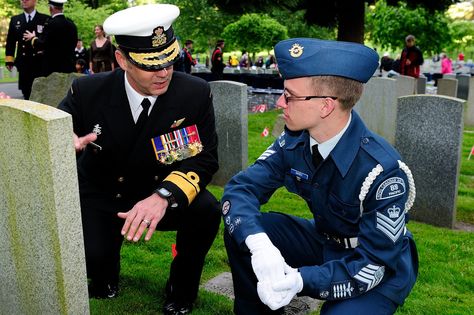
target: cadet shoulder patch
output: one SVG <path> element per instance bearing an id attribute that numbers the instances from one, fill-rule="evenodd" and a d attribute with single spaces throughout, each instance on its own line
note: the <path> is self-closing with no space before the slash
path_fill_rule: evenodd
<path id="1" fill-rule="evenodd" d="M 225 216 L 229 211 L 231 207 L 231 202 L 228 200 L 224 201 L 224 202 L 222 206 L 222 214 Z"/>
<path id="2" fill-rule="evenodd" d="M 277 152 L 271 148 L 273 148 L 273 144 L 271 144 L 267 149 L 266 151 L 261 154 L 261 156 L 256 160 L 264 160 L 266 159 L 273 154 Z"/>
<path id="3" fill-rule="evenodd" d="M 359 271 L 354 277 L 354 278 L 363 283 L 367 285 L 366 291 L 368 291 L 376 286 L 380 283 L 383 278 L 385 270 L 385 267 L 376 265 L 368 264 Z"/>
<path id="4" fill-rule="evenodd" d="M 399 177 L 391 177 L 386 180 L 380 184 L 380 185 L 377 189 L 376 196 L 376 200 L 380 200 L 392 198 L 402 195 L 405 193 L 406 189 L 405 183 L 403 179 Z"/>

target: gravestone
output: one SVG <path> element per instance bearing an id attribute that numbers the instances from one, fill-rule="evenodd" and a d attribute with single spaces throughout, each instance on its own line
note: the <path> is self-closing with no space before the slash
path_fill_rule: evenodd
<path id="1" fill-rule="evenodd" d="M 416 79 L 412 77 L 403 75 L 400 75 L 394 78 L 396 79 L 397 96 L 414 95 L 417 89 L 417 79 Z"/>
<path id="2" fill-rule="evenodd" d="M 445 79 L 456 79 L 456 74 L 452 73 L 446 73 L 448 74 L 443 74 L 442 78 Z"/>
<path id="3" fill-rule="evenodd" d="M 410 82 L 414 83 L 414 79 L 411 78 L 413 81 L 402 79 L 402 84 L 396 79 L 379 77 L 372 77 L 365 85 L 361 99 L 359 100 L 354 108 L 361 116 L 369 129 L 380 135 L 392 144 L 394 144 L 396 127 L 396 116 L 397 112 L 396 107 L 396 99 L 398 94 L 407 86 L 403 83 Z"/>
<path id="4" fill-rule="evenodd" d="M 0 288 L 0 314 L 89 314 L 89 308 L 80 207 L 75 155 L 72 136 L 72 120 L 69 114 L 49 106 L 28 101 L 13 99 L 2 99 L 0 105 L 0 280 L 3 285 Z"/>
<path id="5" fill-rule="evenodd" d="M 426 88 L 427 78 L 424 76 L 419 76 L 421 77 L 417 78 L 416 87 L 416 94 L 426 94 Z"/>
<path id="6" fill-rule="evenodd" d="M 247 168 L 248 154 L 248 126 L 247 89 L 247 85 L 238 82 L 228 81 L 214 81 L 209 83 L 213 94 L 213 100 L 216 119 L 216 129 L 219 141 L 218 149 L 219 165 L 219 170 L 213 177 L 212 183 L 221 186 L 225 185 L 231 177 L 240 171 Z"/>
<path id="7" fill-rule="evenodd" d="M 467 100 L 465 114 L 465 118 L 464 123 L 467 125 L 473 126 L 474 124 L 474 77 L 470 77 L 469 82 L 468 95 Z"/>
<path id="8" fill-rule="evenodd" d="M 398 98 L 398 107 L 396 141 L 395 146 L 401 154 L 403 160 L 410 168 L 414 178 L 416 189 L 416 199 L 410 215 L 413 219 L 434 225 L 443 227 L 454 228 L 456 213 L 456 205 L 460 167 L 462 137 L 463 133 L 463 109 L 464 101 L 460 99 L 442 96 L 418 95 Z"/>
<path id="9" fill-rule="evenodd" d="M 471 80 L 471 76 L 467 74 L 458 74 L 456 77 L 457 81 L 458 79 L 457 98 L 458 98 L 465 100 L 469 99 L 468 98 L 469 90 L 469 81 Z"/>
<path id="10" fill-rule="evenodd" d="M 437 94 L 439 95 L 443 95 L 452 97 L 456 97 L 457 93 L 458 81 L 457 79 L 447 78 L 441 78 L 443 79 L 438 79 L 438 85 Z"/>
<path id="11" fill-rule="evenodd" d="M 208 291 L 223 295 L 233 300 L 234 298 L 234 292 L 233 287 L 232 276 L 230 272 L 225 272 L 220 274 L 203 285 L 204 289 Z M 317 310 L 319 306 L 323 301 L 304 296 L 300 297 L 296 297 L 291 301 L 289 305 L 285 306 L 284 315 L 300 315 L 307 314 L 313 312 Z"/>
<path id="12" fill-rule="evenodd" d="M 3 80 L 4 78 L 4 67 L 0 66 L 0 80 Z"/>
<path id="13" fill-rule="evenodd" d="M 272 130 L 272 136 L 276 137 L 275 138 L 279 137 L 282 132 L 283 132 L 285 124 L 284 117 L 283 119 L 284 115 L 283 114 L 279 114 L 277 117 Z"/>
<path id="14" fill-rule="evenodd" d="M 30 100 L 55 107 L 57 107 L 62 100 L 66 95 L 74 79 L 84 75 L 85 74 L 69 73 L 58 73 L 54 72 L 47 77 L 39 77 L 34 80 L 32 87 L 32 91 L 30 96 Z"/>

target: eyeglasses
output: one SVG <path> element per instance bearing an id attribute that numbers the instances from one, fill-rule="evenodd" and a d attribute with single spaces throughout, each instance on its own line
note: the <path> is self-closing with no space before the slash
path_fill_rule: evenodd
<path id="1" fill-rule="evenodd" d="M 330 99 L 337 100 L 337 97 L 331 96 L 287 96 L 287 95 L 283 93 L 283 96 L 285 100 L 286 104 L 287 104 L 291 101 L 305 101 L 316 98 L 317 99 L 332 98 Z"/>

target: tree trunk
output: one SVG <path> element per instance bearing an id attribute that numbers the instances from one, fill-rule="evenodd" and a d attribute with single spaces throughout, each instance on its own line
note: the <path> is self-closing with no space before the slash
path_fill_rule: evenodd
<path id="1" fill-rule="evenodd" d="M 336 3 L 337 8 L 338 24 L 338 32 L 337 41 L 347 41 L 351 42 L 364 43 L 364 30 L 365 8 L 365 4 L 364 0 L 341 0 Z"/>

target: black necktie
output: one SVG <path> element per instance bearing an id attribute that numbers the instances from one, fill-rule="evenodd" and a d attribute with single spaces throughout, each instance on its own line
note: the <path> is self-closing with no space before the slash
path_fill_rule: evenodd
<path id="1" fill-rule="evenodd" d="M 149 108 L 151 105 L 150 100 L 149 102 L 148 98 L 144 98 L 142 102 L 141 103 L 142 108 L 143 108 L 141 113 L 140 114 L 136 123 L 136 129 L 140 130 L 141 129 L 142 129 L 145 124 L 148 117 L 148 114 Z"/>
<path id="2" fill-rule="evenodd" d="M 317 168 L 319 165 L 323 160 L 323 158 L 320 153 L 318 149 L 318 145 L 316 144 L 312 146 L 312 161 L 315 168 Z"/>
<path id="3" fill-rule="evenodd" d="M 27 23 L 30 23 L 31 21 L 31 15 L 28 15 L 28 18 Z"/>

